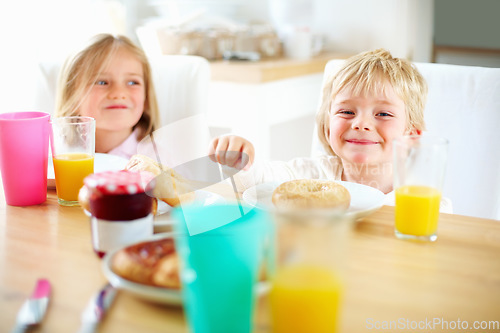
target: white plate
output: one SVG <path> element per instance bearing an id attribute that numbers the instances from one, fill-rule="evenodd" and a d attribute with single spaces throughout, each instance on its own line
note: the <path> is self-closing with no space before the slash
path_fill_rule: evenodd
<path id="1" fill-rule="evenodd" d="M 180 290 L 145 285 L 128 280 L 114 273 L 111 267 L 112 257 L 121 249 L 117 249 L 106 254 L 102 261 L 102 267 L 104 275 L 115 288 L 127 291 L 143 299 L 157 303 L 178 306 L 182 306 L 182 295 Z M 261 296 L 269 291 L 270 287 L 268 282 L 260 282 L 255 286 L 255 290 L 258 296 Z M 167 232 L 158 234 L 140 242 L 172 238 L 173 236 L 173 232 Z"/>
<path id="2" fill-rule="evenodd" d="M 111 262 L 113 257 L 119 249 L 109 253 L 103 258 L 102 265 L 103 272 L 111 285 L 118 289 L 125 290 L 141 298 L 157 303 L 173 305 L 182 305 L 182 298 L 180 290 L 150 286 L 130 281 L 121 277 L 112 271 L 111 266 Z M 144 241 L 150 241 L 173 237 L 173 233 L 164 233 L 158 234 Z"/>
<path id="3" fill-rule="evenodd" d="M 372 187 L 356 183 L 341 181 L 336 181 L 347 189 L 351 196 L 351 204 L 346 213 L 356 220 L 370 214 L 378 209 L 383 205 L 385 198 L 384 193 Z M 272 199 L 273 192 L 282 182 L 270 182 L 256 185 L 246 190 L 243 194 L 243 200 L 248 204 L 257 208 L 271 211 L 275 209 Z"/>
<path id="4" fill-rule="evenodd" d="M 129 160 L 125 158 L 115 155 L 99 153 L 96 153 L 94 159 L 94 172 L 112 171 L 123 170 L 128 162 Z M 49 157 L 47 177 L 47 188 L 55 188 L 55 178 L 52 157 Z"/>
<path id="5" fill-rule="evenodd" d="M 209 206 L 217 204 L 223 204 L 227 202 L 223 197 L 218 194 L 211 192 L 203 190 L 197 190 L 194 197 L 193 204 L 198 204 L 202 206 Z M 155 227 L 159 227 L 170 226 L 173 224 L 173 221 L 168 213 L 171 211 L 172 207 L 160 200 L 158 200 L 158 206 L 157 215 L 155 216 L 154 223 Z"/>

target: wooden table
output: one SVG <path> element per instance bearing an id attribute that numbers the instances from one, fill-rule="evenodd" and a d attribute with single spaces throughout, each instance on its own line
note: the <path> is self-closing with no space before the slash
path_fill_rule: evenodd
<path id="1" fill-rule="evenodd" d="M 393 231 L 394 212 L 392 207 L 385 206 L 376 212 L 357 223 L 349 241 L 347 276 L 348 282 L 342 318 L 342 332 L 374 332 L 374 328 L 402 322 L 415 325 L 439 319 L 452 323 L 468 321 L 469 329 L 452 331 L 477 332 L 472 327 L 474 321 L 494 321 L 499 325 L 500 317 L 500 221 L 445 214 L 440 216 L 439 237 L 435 243 L 417 243 L 395 239 Z M 0 207 L 0 332 L 8 332 L 13 326 L 17 312 L 34 287 L 35 281 L 41 277 L 49 278 L 53 286 L 52 298 L 45 319 L 35 332 L 65 333 L 78 331 L 81 313 L 91 297 L 106 281 L 101 269 L 101 262 L 92 251 L 89 219 L 79 207 L 62 207 L 58 205 L 54 191 L 49 191 L 47 202 L 38 206 L 24 207 L 7 206 L 1 190 Z M 143 332 L 188 332 L 182 308 L 158 305 L 144 301 L 122 291 L 118 293 L 113 305 L 101 326 L 100 332 L 112 333 Z M 268 332 L 267 301 L 264 296 L 259 302 L 255 328 L 255 332 Z M 386 331 L 419 331 L 396 329 Z M 484 329 L 480 332 L 496 331 Z M 434 331 L 441 331 L 440 325 Z"/>

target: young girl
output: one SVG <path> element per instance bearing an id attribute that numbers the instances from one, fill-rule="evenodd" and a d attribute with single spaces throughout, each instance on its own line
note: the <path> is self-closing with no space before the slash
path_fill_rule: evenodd
<path id="1" fill-rule="evenodd" d="M 374 187 L 387 194 L 393 190 L 392 173 L 392 141 L 404 135 L 420 135 L 425 128 L 423 114 L 427 93 L 427 85 L 421 74 L 411 63 L 403 59 L 393 58 L 389 52 L 382 49 L 361 53 L 347 60 L 344 66 L 334 75 L 327 80 L 323 89 L 323 99 L 316 120 L 318 127 L 318 136 L 328 155 L 312 158 L 299 158 L 286 162 L 259 162 L 250 167 L 254 157 L 253 145 L 243 138 L 235 136 L 225 136 L 214 139 L 211 144 L 209 154 L 220 163 L 241 169 L 245 165 L 246 172 L 241 172 L 235 177 L 244 188 L 260 183 L 274 181 L 284 181 L 303 178 L 341 180 L 363 184 Z"/>
<path id="2" fill-rule="evenodd" d="M 159 114 L 150 66 L 144 52 L 126 37 L 103 34 L 94 37 L 90 45 L 79 52 L 65 63 L 59 81 L 57 97 L 57 104 L 55 116 L 88 116 L 96 119 L 96 129 L 95 152 L 100 153 L 108 153 L 128 158 L 137 153 L 137 145 L 140 140 L 158 128 L 159 120 Z"/>

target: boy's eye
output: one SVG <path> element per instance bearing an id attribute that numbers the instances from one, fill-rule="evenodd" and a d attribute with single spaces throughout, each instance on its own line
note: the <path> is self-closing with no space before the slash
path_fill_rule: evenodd
<path id="1" fill-rule="evenodd" d="M 355 113 L 353 111 L 349 110 L 340 110 L 339 109 L 338 114 L 343 115 L 355 115 Z"/>

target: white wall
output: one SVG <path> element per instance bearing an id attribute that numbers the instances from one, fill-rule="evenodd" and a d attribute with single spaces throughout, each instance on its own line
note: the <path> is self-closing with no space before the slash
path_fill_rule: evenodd
<path id="1" fill-rule="evenodd" d="M 336 50 L 354 52 L 358 52 L 382 47 L 388 49 L 394 56 L 407 58 L 417 61 L 430 61 L 432 38 L 432 6 L 433 0 L 381 0 L 377 1 L 365 0 L 350 1 L 334 0 L 320 0 L 317 13 L 319 22 L 318 29 L 329 36 L 329 48 Z"/>
<path id="2" fill-rule="evenodd" d="M 0 2 L 0 31 L 2 43 L 2 51 L 0 55 L 0 69 L 3 77 L 0 87 L 2 94 L 1 112 L 30 109 L 36 82 L 37 63 L 42 59 L 58 57 L 64 59 L 68 54 L 91 36 L 100 32 L 124 33 L 133 38 L 134 25 L 139 24 L 144 20 L 144 15 L 154 15 L 157 11 L 150 5 L 151 1 L 139 0 L 18 0 Z M 429 14 L 434 0 L 305 0 L 313 5 L 313 28 L 326 36 L 326 49 L 350 52 L 358 52 L 380 47 L 387 48 L 396 55 L 408 57 L 421 62 L 428 61 L 432 31 L 432 15 Z M 243 21 L 270 21 L 272 16 L 269 10 L 272 1 L 283 1 L 290 3 L 304 0 L 255 0 L 249 1 L 233 0 L 240 5 L 233 18 Z"/>
<path id="3" fill-rule="evenodd" d="M 407 56 L 406 38 L 408 34 L 408 25 L 403 23 L 408 20 L 405 6 L 408 1 L 392 0 L 373 1 L 369 0 L 346 1 L 337 0 L 317 1 L 317 14 L 316 29 L 328 36 L 328 47 L 335 50 L 350 52 L 357 52 L 381 47 L 389 49 L 396 56 Z"/>
<path id="4" fill-rule="evenodd" d="M 310 3 L 313 12 L 311 26 L 313 30 L 324 35 L 326 39 L 326 49 L 350 53 L 355 53 L 381 47 L 386 48 L 394 55 L 400 57 L 406 57 L 418 62 L 429 62 L 431 58 L 433 31 L 433 16 L 434 0 L 350 0 L 260 0 L 246 2 L 244 6 L 247 14 L 246 20 L 267 19 L 276 23 L 275 16 L 283 16 L 283 13 L 272 13 L 269 8 L 280 8 L 283 3 L 289 7 L 296 3 L 299 8 L 304 2 Z M 301 16 L 300 9 L 297 17 Z M 268 16 L 263 15 L 267 10 Z M 256 12 L 260 16 L 255 16 Z"/>
<path id="5" fill-rule="evenodd" d="M 0 1 L 0 39 L 2 43 L 2 51 L 0 55 L 0 71 L 2 78 L 0 85 L 1 99 L 0 112 L 31 110 L 33 105 L 38 62 L 45 59 L 65 59 L 67 55 L 93 35 L 101 32 L 120 33 L 124 32 L 124 9 L 119 0 L 17 0 L 15 1 Z"/>

